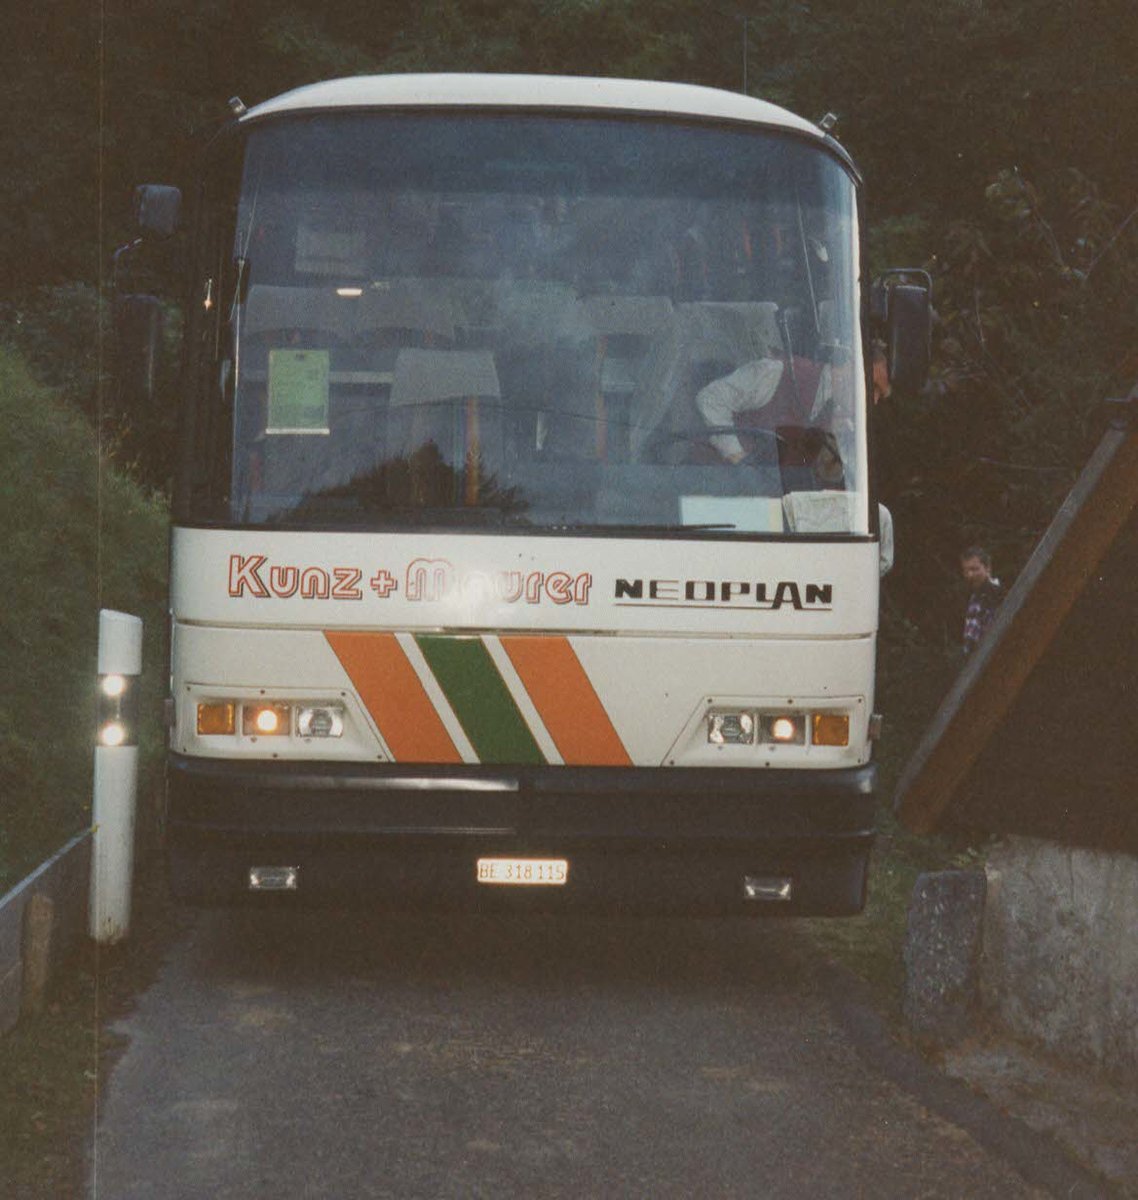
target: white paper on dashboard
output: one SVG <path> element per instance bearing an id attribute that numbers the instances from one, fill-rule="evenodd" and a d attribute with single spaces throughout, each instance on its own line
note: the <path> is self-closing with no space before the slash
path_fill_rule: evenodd
<path id="1" fill-rule="evenodd" d="M 682 496 L 680 500 L 681 521 L 685 525 L 723 525 L 741 532 L 760 532 L 781 533 L 784 529 L 782 505 L 778 498 L 745 496 Z"/>

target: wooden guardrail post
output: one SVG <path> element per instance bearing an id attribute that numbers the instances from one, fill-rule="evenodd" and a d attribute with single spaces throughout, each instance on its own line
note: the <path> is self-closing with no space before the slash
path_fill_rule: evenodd
<path id="1" fill-rule="evenodd" d="M 21 1013 L 31 1016 L 42 1011 L 47 986 L 49 981 L 55 922 L 55 904 L 49 896 L 36 891 L 28 900 L 23 914 Z"/>

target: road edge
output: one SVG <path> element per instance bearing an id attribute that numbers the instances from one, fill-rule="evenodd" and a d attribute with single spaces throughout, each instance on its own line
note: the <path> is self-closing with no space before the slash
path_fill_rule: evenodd
<path id="1" fill-rule="evenodd" d="M 989 1099 L 959 1080 L 946 1075 L 915 1050 L 899 1040 L 873 1004 L 863 981 L 847 968 L 828 958 L 820 963 L 820 977 L 828 1005 L 863 1062 L 879 1074 L 918 1100 L 928 1111 L 964 1130 L 981 1148 L 996 1155 L 1015 1169 L 1028 1183 L 1064 1200 L 1109 1200 L 1115 1194 L 1104 1179 L 1091 1168 L 1077 1160 L 1054 1139 L 997 1108 Z"/>

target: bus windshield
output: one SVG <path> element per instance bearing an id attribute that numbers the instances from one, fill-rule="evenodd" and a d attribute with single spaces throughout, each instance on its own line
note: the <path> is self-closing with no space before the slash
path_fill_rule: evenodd
<path id="1" fill-rule="evenodd" d="M 199 344 L 192 454 L 204 480 L 195 491 L 198 518 L 246 525 L 328 529 L 511 528 L 613 532 L 689 529 L 710 535 L 866 534 L 865 372 L 859 336 L 856 187 L 839 160 L 809 141 L 772 130 L 622 117 L 456 113 L 330 113 L 264 122 L 249 129 L 237 167 L 239 200 L 205 207 L 217 253 L 203 256 L 199 282 L 208 311 Z"/>

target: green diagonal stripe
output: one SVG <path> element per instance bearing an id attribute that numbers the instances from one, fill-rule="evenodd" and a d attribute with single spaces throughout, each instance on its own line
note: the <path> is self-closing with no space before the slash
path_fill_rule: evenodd
<path id="1" fill-rule="evenodd" d="M 415 640 L 482 763 L 544 763 L 545 759 L 483 643 L 480 638 L 437 635 L 416 635 Z"/>

